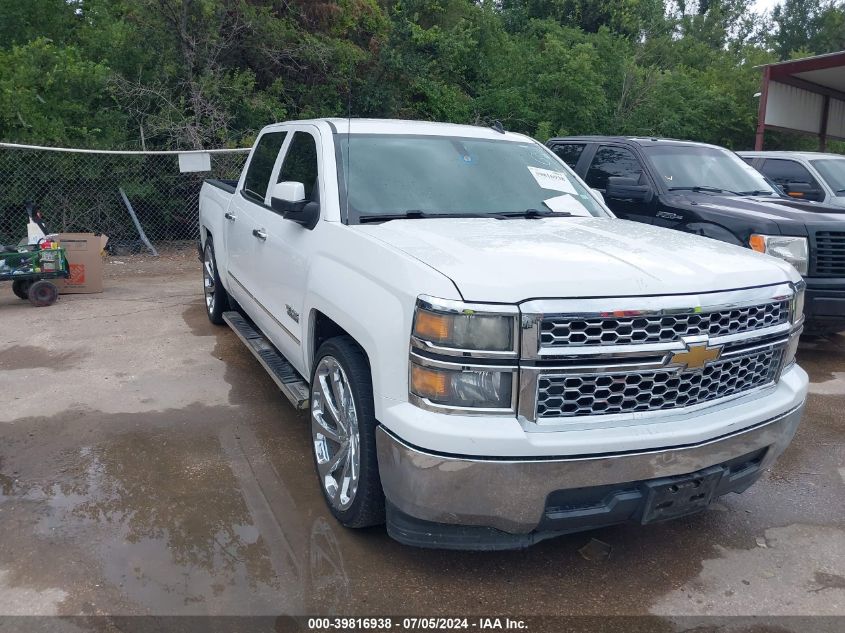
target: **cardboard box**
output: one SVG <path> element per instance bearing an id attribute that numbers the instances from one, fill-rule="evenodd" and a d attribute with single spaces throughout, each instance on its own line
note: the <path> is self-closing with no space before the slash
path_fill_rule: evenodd
<path id="1" fill-rule="evenodd" d="M 66 250 L 69 265 L 70 277 L 56 280 L 56 284 L 62 294 L 82 293 L 98 293 L 103 292 L 104 250 L 108 240 L 108 236 L 89 233 L 58 233 L 57 238 L 61 247 Z"/>

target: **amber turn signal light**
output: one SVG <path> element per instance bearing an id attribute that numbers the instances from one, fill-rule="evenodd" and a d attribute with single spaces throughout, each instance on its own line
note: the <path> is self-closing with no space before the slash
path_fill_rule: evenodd
<path id="1" fill-rule="evenodd" d="M 423 339 L 438 343 L 449 340 L 451 318 L 448 316 L 424 310 L 417 311 L 414 326 L 414 331 L 417 336 Z"/>
<path id="2" fill-rule="evenodd" d="M 766 244 L 765 237 L 757 234 L 750 235 L 749 244 L 752 250 L 762 253 L 766 253 Z"/>
<path id="3" fill-rule="evenodd" d="M 446 373 L 431 369 L 411 363 L 411 391 L 415 394 L 421 397 L 440 400 L 445 398 L 448 394 L 449 390 Z"/>

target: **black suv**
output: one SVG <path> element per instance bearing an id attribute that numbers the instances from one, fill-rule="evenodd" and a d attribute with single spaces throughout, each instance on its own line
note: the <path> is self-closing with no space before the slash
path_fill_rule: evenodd
<path id="1" fill-rule="evenodd" d="M 592 188 L 602 193 L 609 208 L 621 218 L 698 234 L 761 251 L 788 261 L 798 269 L 807 283 L 805 311 L 807 316 L 806 331 L 822 334 L 845 330 L 845 209 L 786 197 L 758 172 L 729 150 L 716 146 L 670 139 L 591 136 L 555 138 L 548 141 L 548 146 Z"/>

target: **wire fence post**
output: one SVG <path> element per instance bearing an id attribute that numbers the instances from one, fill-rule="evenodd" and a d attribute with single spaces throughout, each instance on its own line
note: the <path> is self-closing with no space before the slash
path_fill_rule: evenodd
<path id="1" fill-rule="evenodd" d="M 158 257 L 158 253 L 149 240 L 140 224 L 133 208 L 125 193 L 122 188 L 119 188 L 119 192 L 124 203 L 129 213 L 142 241 L 154 257 Z"/>

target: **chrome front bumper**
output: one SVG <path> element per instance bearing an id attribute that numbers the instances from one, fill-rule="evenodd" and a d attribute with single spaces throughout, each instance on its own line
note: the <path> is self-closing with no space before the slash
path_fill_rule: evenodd
<path id="1" fill-rule="evenodd" d="M 557 491 L 641 481 L 692 473 L 766 448 L 760 470 L 766 468 L 782 453 L 793 437 L 803 413 L 803 404 L 791 411 L 750 428 L 699 444 L 650 451 L 560 459 L 477 459 L 433 454 L 411 447 L 382 427 L 377 432 L 378 461 L 382 483 L 387 500 L 401 512 L 421 521 L 450 525 L 490 527 L 512 534 L 526 534 L 536 529 L 543 519 L 549 495 Z"/>

